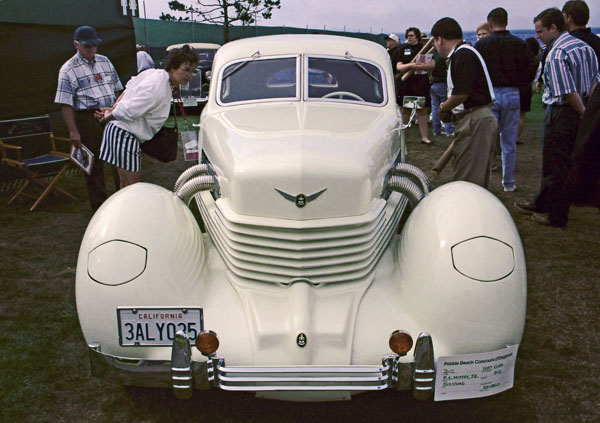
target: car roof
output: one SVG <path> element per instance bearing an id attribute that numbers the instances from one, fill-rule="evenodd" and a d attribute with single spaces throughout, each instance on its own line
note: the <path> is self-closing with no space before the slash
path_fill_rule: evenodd
<path id="1" fill-rule="evenodd" d="M 215 69 L 227 63 L 237 59 L 250 57 L 258 53 L 261 57 L 268 56 L 302 54 L 328 55 L 344 57 L 348 52 L 352 57 L 366 59 L 384 65 L 389 59 L 389 55 L 383 46 L 372 41 L 342 36 L 311 34 L 285 34 L 248 38 L 235 41 L 226 44 L 220 48 L 215 57 Z"/>
<path id="2" fill-rule="evenodd" d="M 185 45 L 187 45 L 194 49 L 213 49 L 217 50 L 221 47 L 219 44 L 209 43 L 179 43 L 181 44 L 176 44 L 168 46 L 165 51 L 169 51 L 176 48 L 180 48 L 184 46 Z"/>

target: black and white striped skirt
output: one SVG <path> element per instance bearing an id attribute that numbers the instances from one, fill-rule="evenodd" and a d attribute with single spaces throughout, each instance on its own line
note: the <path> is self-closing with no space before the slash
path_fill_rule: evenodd
<path id="1" fill-rule="evenodd" d="M 122 169 L 133 172 L 137 172 L 141 171 L 141 160 L 140 153 L 141 153 L 139 140 L 131 133 L 109 122 L 106 126 L 104 131 L 100 154 L 100 159 L 106 162 L 114 165 Z"/>

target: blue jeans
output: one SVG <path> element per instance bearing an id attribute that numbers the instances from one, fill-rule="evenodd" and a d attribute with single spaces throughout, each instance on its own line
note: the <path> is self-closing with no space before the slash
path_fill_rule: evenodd
<path id="1" fill-rule="evenodd" d="M 432 114 L 432 118 L 433 134 L 437 135 L 441 133 L 441 122 L 437 112 L 439 105 L 447 99 L 447 83 L 435 83 L 431 85 L 430 91 Z M 453 123 L 445 123 L 444 127 L 446 134 L 451 134 L 454 132 Z"/>
<path id="2" fill-rule="evenodd" d="M 516 162 L 516 143 L 518 132 L 520 108 L 520 99 L 518 87 L 494 87 L 495 101 L 491 107 L 492 111 L 497 118 L 500 137 L 500 143 L 502 158 L 502 169 L 503 173 L 502 186 L 507 187 L 515 186 L 515 179 L 514 175 Z"/>

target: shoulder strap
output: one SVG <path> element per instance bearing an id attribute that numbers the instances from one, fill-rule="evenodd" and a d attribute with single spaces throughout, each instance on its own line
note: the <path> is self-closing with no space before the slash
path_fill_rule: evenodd
<path id="1" fill-rule="evenodd" d="M 488 86 L 489 92 L 493 103 L 495 101 L 495 97 L 492 83 L 484 60 L 480 54 L 476 49 L 471 46 L 467 44 L 462 44 L 455 50 L 457 51 L 462 48 L 466 48 L 470 50 L 475 53 L 482 65 L 483 70 L 485 74 L 486 79 Z"/>
<path id="2" fill-rule="evenodd" d="M 179 87 L 177 87 L 176 90 L 176 96 L 179 101 L 177 103 L 180 112 L 183 117 L 185 126 L 189 129 L 187 118 L 184 108 L 182 99 L 180 93 Z"/>

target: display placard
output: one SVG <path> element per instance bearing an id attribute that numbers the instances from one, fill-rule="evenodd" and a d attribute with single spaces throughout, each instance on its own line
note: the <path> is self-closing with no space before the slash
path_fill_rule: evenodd
<path id="1" fill-rule="evenodd" d="M 437 363 L 434 401 L 476 398 L 492 395 L 509 389 L 513 387 L 515 365 L 518 348 L 518 343 L 500 350 L 484 353 L 439 357 Z"/>

